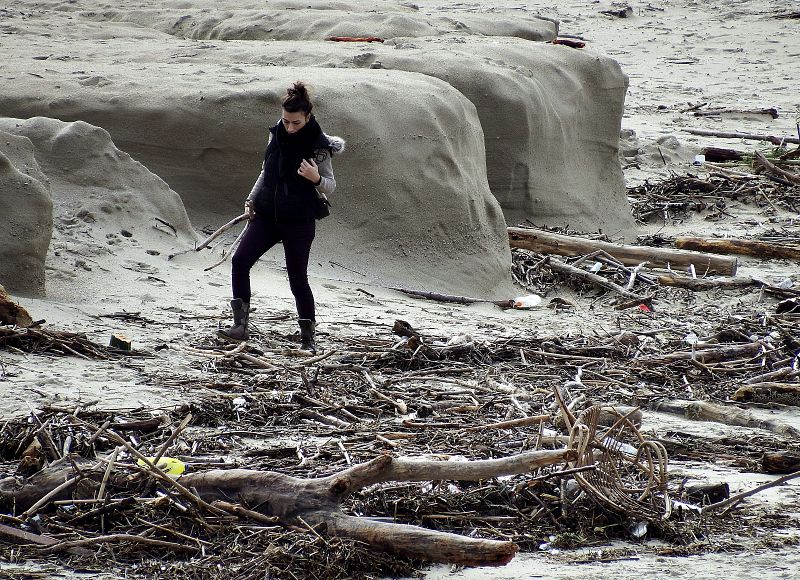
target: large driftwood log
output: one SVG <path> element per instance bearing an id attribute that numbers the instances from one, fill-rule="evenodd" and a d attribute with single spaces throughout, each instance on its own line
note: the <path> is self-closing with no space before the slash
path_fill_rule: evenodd
<path id="1" fill-rule="evenodd" d="M 636 265 L 645 262 L 654 267 L 668 267 L 684 269 L 692 265 L 698 273 L 713 272 L 731 277 L 736 274 L 738 263 L 736 258 L 668 248 L 660 248 L 617 244 L 565 235 L 541 230 L 509 227 L 508 231 L 510 247 L 523 248 L 539 253 L 569 256 L 579 256 L 598 250 L 603 250 L 625 265 Z"/>
<path id="2" fill-rule="evenodd" d="M 800 383 L 763 382 L 747 384 L 739 387 L 735 393 L 731 395 L 731 399 L 738 402 L 751 402 L 764 403 L 771 402 L 796 406 L 800 406 Z"/>
<path id="3" fill-rule="evenodd" d="M 744 133 L 740 132 L 727 132 L 699 129 L 687 128 L 683 131 L 696 135 L 724 138 L 764 141 L 768 141 L 775 145 L 780 145 L 783 143 L 789 143 L 800 144 L 800 139 L 791 137 L 780 137 L 769 135 Z"/>
<path id="4" fill-rule="evenodd" d="M 741 288 L 761 285 L 759 282 L 751 278 L 739 277 L 718 279 L 720 278 L 692 278 L 687 276 L 669 275 L 664 274 L 657 277 L 659 284 L 666 286 L 670 286 L 686 288 L 693 291 L 699 291 L 719 289 Z"/>
<path id="5" fill-rule="evenodd" d="M 755 417 L 750 413 L 729 405 L 721 405 L 700 401 L 673 400 L 673 401 L 654 402 L 649 407 L 655 411 L 680 415 L 689 419 L 715 422 L 733 426 L 741 426 L 753 428 L 760 428 L 784 436 L 796 438 L 800 437 L 800 431 L 790 426 L 770 420 L 761 420 Z"/>
<path id="6" fill-rule="evenodd" d="M 714 348 L 701 349 L 693 351 L 682 351 L 661 355 L 642 356 L 636 359 L 637 364 L 644 364 L 648 365 L 659 364 L 665 364 L 685 360 L 695 360 L 705 364 L 727 360 L 732 360 L 744 357 L 752 357 L 758 354 L 762 349 L 762 344 L 757 342 L 740 344 L 725 345 Z"/>
<path id="7" fill-rule="evenodd" d="M 765 452 L 762 458 L 762 468 L 765 473 L 774 474 L 783 474 L 792 473 L 800 470 L 800 454 L 785 451 L 777 452 Z"/>
<path id="8" fill-rule="evenodd" d="M 511 560 L 518 549 L 514 542 L 479 539 L 402 524 L 388 523 L 345 515 L 340 508 L 341 502 L 352 493 L 373 484 L 391 481 L 484 480 L 500 476 L 528 473 L 537 468 L 575 460 L 576 453 L 569 449 L 532 451 L 505 458 L 473 461 L 435 461 L 384 455 L 327 477 L 312 479 L 303 479 L 272 472 L 239 469 L 210 471 L 186 474 L 179 479 L 180 486 L 193 491 L 203 502 L 213 502 L 214 507 L 240 516 L 250 514 L 258 518 L 275 518 L 282 523 L 297 527 L 312 526 L 315 533 L 358 539 L 387 552 L 432 561 L 474 566 L 500 566 Z M 20 511 L 28 509 L 65 482 L 75 478 L 71 465 L 63 460 L 24 482 L 14 477 L 0 480 L 0 506 Z M 49 501 L 71 497 L 77 499 L 93 497 L 104 474 L 103 469 L 82 469 L 79 483 L 52 496 Z M 132 480 L 122 477 L 111 480 L 118 490 Z M 231 500 L 248 507 L 230 506 Z"/>
<path id="9" fill-rule="evenodd" d="M 681 236 L 675 239 L 675 246 L 681 249 L 722 254 L 735 254 L 752 256 L 760 258 L 781 258 L 795 260 L 800 260 L 800 246 L 737 238 L 705 238 L 686 236 Z"/>

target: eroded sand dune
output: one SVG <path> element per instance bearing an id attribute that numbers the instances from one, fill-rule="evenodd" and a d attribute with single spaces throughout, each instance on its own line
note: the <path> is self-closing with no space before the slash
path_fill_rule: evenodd
<path id="1" fill-rule="evenodd" d="M 46 176 L 41 172 L 34 156 L 33 146 L 29 139 L 0 130 L 0 215 L 4 224 L 0 231 L 0 279 L 9 292 L 42 296 L 45 292 L 45 259 L 50 242 L 52 227 L 52 204 Z"/>
<path id="2" fill-rule="evenodd" d="M 50 282 L 67 284 L 86 263 L 87 257 L 113 253 L 121 235 L 147 235 L 153 247 L 188 246 L 196 238 L 181 200 L 159 177 L 115 147 L 107 131 L 82 121 L 68 122 L 42 117 L 28 119 L 0 118 L 0 164 L 6 160 L 2 175 L 3 236 L 9 238 L 1 240 L 0 278 L 10 291 L 28 294 L 43 294 L 46 261 Z M 158 219 L 166 232 L 153 236 L 153 221 Z M 78 247 L 81 260 L 69 250 Z M 80 295 L 80 287 L 70 293 Z M 48 246 L 52 253 L 48 260 Z"/>
<path id="3" fill-rule="evenodd" d="M 633 226 L 625 203 L 617 153 L 617 137 L 627 79 L 612 59 L 531 40 L 554 38 L 558 23 L 535 15 L 503 11 L 436 10 L 385 3 L 238 3 L 221 11 L 211 4 L 177 2 L 146 5 L 68 4 L 54 3 L 31 6 L 31 12 L 11 17 L 13 56 L 1 70 L 11 82 L 0 93 L 0 115 L 23 118 L 37 116 L 88 123 L 108 130 L 115 145 L 139 161 L 179 193 L 194 226 L 216 226 L 240 212 L 242 201 L 257 176 L 269 126 L 278 118 L 281 92 L 292 80 L 305 79 L 317 92 L 317 114 L 325 130 L 348 140 L 348 151 L 334 161 L 340 190 L 333 196 L 334 213 L 319 231 L 312 263 L 318 271 L 341 265 L 336 275 L 383 284 L 494 298 L 511 294 L 506 224 L 528 219 L 536 223 L 628 234 Z M 322 40 L 329 35 L 367 35 L 385 36 L 385 44 L 338 43 Z M 272 37 L 292 40 L 261 42 Z"/>

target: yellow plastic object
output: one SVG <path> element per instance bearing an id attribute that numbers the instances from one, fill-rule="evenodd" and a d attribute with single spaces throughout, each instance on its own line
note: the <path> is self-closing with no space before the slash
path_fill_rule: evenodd
<path id="1" fill-rule="evenodd" d="M 156 466 L 167 475 L 176 477 L 184 473 L 186 467 L 184 463 L 178 459 L 169 457 L 160 457 Z M 137 464 L 142 467 L 147 467 L 147 464 L 142 459 L 138 459 Z M 156 457 L 147 457 L 148 461 L 153 462 Z"/>

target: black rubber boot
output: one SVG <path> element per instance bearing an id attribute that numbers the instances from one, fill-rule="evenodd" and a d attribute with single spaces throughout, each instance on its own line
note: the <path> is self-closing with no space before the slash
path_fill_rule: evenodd
<path id="1" fill-rule="evenodd" d="M 230 305 L 233 311 L 234 322 L 233 326 L 227 327 L 218 331 L 218 337 L 224 340 L 235 342 L 247 341 L 248 337 L 249 304 L 240 299 L 238 298 L 231 301 Z"/>
<path id="2" fill-rule="evenodd" d="M 310 351 L 312 354 L 316 354 L 316 346 L 314 341 L 315 331 L 315 321 L 308 319 L 299 319 L 298 322 L 300 327 L 301 349 L 302 350 Z"/>

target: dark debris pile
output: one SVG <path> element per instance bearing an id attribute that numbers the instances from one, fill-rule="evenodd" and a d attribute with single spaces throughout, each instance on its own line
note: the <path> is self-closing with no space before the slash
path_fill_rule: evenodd
<path id="1" fill-rule="evenodd" d="M 712 172 L 706 179 L 692 174 L 680 175 L 674 174 L 667 179 L 652 183 L 648 181 L 637 187 L 629 188 L 627 193 L 635 219 L 641 223 L 660 221 L 668 223 L 683 219 L 691 212 L 704 212 L 706 220 L 715 221 L 733 217 L 728 211 L 729 202 L 738 201 L 757 207 L 764 213 L 773 214 L 778 210 L 800 213 L 800 185 L 778 181 L 765 176 L 740 177 L 729 173 Z"/>
<path id="2" fill-rule="evenodd" d="M 665 314 L 640 311 L 619 314 L 624 331 L 606 336 L 543 336 L 533 332 L 493 339 L 413 333 L 399 338 L 386 328 L 362 339 L 326 337 L 331 355 L 307 360 L 249 346 L 233 349 L 210 341 L 193 346 L 204 377 L 153 374 L 152 383 L 196 393 L 194 402 L 158 415 L 143 409 L 111 414 L 98 409 L 46 408 L 23 420 L 7 421 L 0 430 L 0 471 L 4 476 L 31 477 L 47 462 L 90 462 L 109 455 L 116 445 L 102 427 L 117 433 L 146 456 L 158 453 L 182 418 L 192 414 L 188 427 L 170 442 L 165 455 L 183 460 L 189 470 L 236 467 L 273 471 L 305 478 L 328 475 L 387 452 L 399 455 L 473 459 L 505 457 L 537 448 L 562 447 L 567 433 L 554 394 L 557 389 L 575 413 L 596 404 L 650 408 L 679 399 L 729 405 L 743 383 L 755 386 L 778 383 L 798 386 L 798 314 L 732 314 L 721 318 L 712 308 L 689 326 Z M 71 503 L 69 496 L 27 518 L 4 504 L 0 522 L 49 536 L 62 543 L 116 536 L 90 545 L 89 553 L 72 554 L 0 542 L 3 559 L 56 558 L 82 569 L 118 568 L 131 577 L 327 578 L 411 575 L 422 563 L 379 553 L 358 542 L 325 537 L 301 529 L 199 514 L 195 507 L 171 496 L 133 466 L 134 460 L 122 453 L 119 472 L 141 480 L 137 486 L 98 503 Z M 532 552 L 554 535 L 563 544 L 581 545 L 631 536 L 631 519 L 583 495 L 569 476 L 558 475 L 563 465 L 494 481 L 378 484 L 353 495 L 343 507 L 354 515 L 382 518 L 478 537 L 511 540 Z M 675 459 L 722 462 L 741 470 L 759 470 L 759 456 L 766 451 L 798 452 L 798 439 L 775 429 L 775 437 L 705 438 L 673 431 L 659 433 L 658 439 Z M 688 513 L 678 513 L 666 522 L 650 522 L 648 534 L 697 551 L 712 549 L 714 535 L 749 526 L 733 518 L 699 521 Z M 495 424 L 541 415 L 550 419 L 504 428 Z M 683 478 L 670 480 L 671 493 L 680 498 Z M 767 394 L 756 406 L 774 407 Z M 161 547 L 132 536 L 168 542 Z"/>

